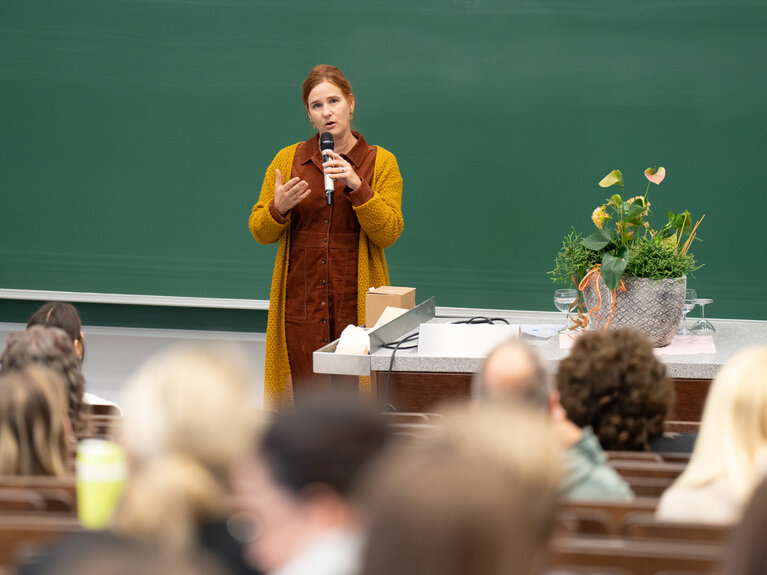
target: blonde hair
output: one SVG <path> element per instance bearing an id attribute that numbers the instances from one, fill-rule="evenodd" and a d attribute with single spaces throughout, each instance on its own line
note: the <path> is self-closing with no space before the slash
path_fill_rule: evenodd
<path id="1" fill-rule="evenodd" d="M 64 384 L 59 375 L 52 371 L 38 366 L 29 366 L 23 369 L 0 374 L 0 476 L 45 475 L 63 477 L 69 475 L 67 465 L 66 404 L 63 391 Z"/>
<path id="2" fill-rule="evenodd" d="M 673 486 L 686 487 L 701 487 L 719 480 L 725 480 L 735 501 L 746 502 L 765 469 L 767 450 L 767 347 L 752 347 L 739 352 L 722 369 L 714 380 L 708 393 L 695 448 L 685 471 L 677 480 Z"/>
<path id="3" fill-rule="evenodd" d="M 50 369 L 61 375 L 64 380 L 63 385 L 67 395 L 69 417 L 73 430 L 76 434 L 85 430 L 86 424 L 83 398 L 85 387 L 85 382 L 80 369 L 80 358 L 76 353 L 71 338 L 59 328 L 36 325 L 30 327 L 25 331 L 11 334 L 7 340 L 6 347 L 0 359 L 3 373 L 24 368 L 34 364 L 41 365 Z"/>
<path id="4" fill-rule="evenodd" d="M 437 447 L 447 451 L 482 457 L 488 466 L 493 466 L 506 476 L 510 488 L 525 491 L 531 529 L 540 528 L 539 541 L 547 540 L 554 523 L 562 477 L 561 464 L 562 460 L 561 445 L 546 415 L 521 405 L 483 405 L 467 414 L 464 410 L 446 410 L 447 422 L 429 439 Z"/>
<path id="5" fill-rule="evenodd" d="M 261 417 L 252 400 L 248 363 L 238 350 L 227 346 L 181 346 L 169 350 L 149 360 L 130 381 L 122 403 L 124 411 L 122 441 L 136 468 L 115 519 L 116 529 L 173 548 L 182 548 L 191 544 L 197 526 L 201 521 L 224 515 L 227 510 L 226 485 L 231 464 L 246 455 L 252 447 Z"/>
<path id="6" fill-rule="evenodd" d="M 170 550 L 185 550 L 195 539 L 197 526 L 202 522 L 218 519 L 221 513 L 221 502 L 227 496 L 224 487 L 200 463 L 181 455 L 170 455 L 147 462 L 138 474 L 128 482 L 112 526 L 118 531 L 157 543 L 162 548 Z"/>
<path id="7" fill-rule="evenodd" d="M 542 415 L 519 408 L 493 406 L 473 411 L 470 415 L 450 417 L 444 427 L 413 450 L 394 455 L 376 465 L 367 494 L 370 530 L 361 573 L 365 575 L 463 575 L 467 573 L 482 573 L 486 575 L 527 575 L 542 566 L 554 524 L 558 503 L 561 451 L 549 424 Z"/>

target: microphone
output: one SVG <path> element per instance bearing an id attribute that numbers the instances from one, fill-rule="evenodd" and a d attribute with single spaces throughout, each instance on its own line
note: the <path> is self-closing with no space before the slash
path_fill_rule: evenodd
<path id="1" fill-rule="evenodd" d="M 320 148 L 322 152 L 322 157 L 323 163 L 329 161 L 330 157 L 325 153 L 327 150 L 334 151 L 334 140 L 333 135 L 329 132 L 325 132 L 320 135 Z M 330 177 L 326 172 L 324 175 L 324 182 L 326 198 L 326 205 L 333 205 L 334 201 L 334 190 L 335 186 L 334 182 Z"/>

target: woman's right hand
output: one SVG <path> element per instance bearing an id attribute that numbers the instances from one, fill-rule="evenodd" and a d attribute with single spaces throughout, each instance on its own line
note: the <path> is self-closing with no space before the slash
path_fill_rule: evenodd
<path id="1" fill-rule="evenodd" d="M 311 191 L 307 182 L 296 177 L 283 184 L 282 181 L 282 175 L 279 169 L 276 170 L 274 205 L 279 213 L 284 216 L 296 205 L 308 197 Z"/>

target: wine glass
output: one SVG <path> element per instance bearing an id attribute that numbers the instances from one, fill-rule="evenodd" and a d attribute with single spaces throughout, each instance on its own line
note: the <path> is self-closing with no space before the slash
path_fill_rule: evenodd
<path id="1" fill-rule="evenodd" d="M 691 329 L 692 335 L 713 335 L 716 331 L 713 325 L 709 321 L 705 319 L 705 314 L 704 309 L 707 304 L 713 303 L 713 299 L 707 298 L 696 299 L 696 303 L 701 307 L 701 316 L 699 320 L 695 322 L 695 323 Z"/>
<path id="2" fill-rule="evenodd" d="M 682 313 L 682 319 L 680 323 L 680 327 L 676 333 L 677 335 L 684 336 L 691 335 L 692 333 L 690 329 L 685 325 L 687 315 L 695 306 L 697 302 L 697 294 L 695 289 L 686 289 L 684 303 Z"/>
<path id="3" fill-rule="evenodd" d="M 567 329 L 570 324 L 570 310 L 575 302 L 577 302 L 579 295 L 579 291 L 576 289 L 559 289 L 554 291 L 554 303 L 559 311 L 566 313 L 566 323 L 563 329 Z"/>

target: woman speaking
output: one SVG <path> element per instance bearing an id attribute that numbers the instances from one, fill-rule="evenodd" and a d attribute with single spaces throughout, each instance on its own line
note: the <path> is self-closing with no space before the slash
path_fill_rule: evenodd
<path id="1" fill-rule="evenodd" d="M 268 167 L 259 198 L 251 213 L 249 227 L 255 239 L 262 244 L 279 242 L 270 294 L 265 361 L 265 406 L 279 407 L 317 385 L 327 385 L 330 377 L 313 374 L 312 352 L 336 338 L 348 324 L 362 325 L 365 315 L 365 293 L 370 287 L 390 284 L 383 250 L 397 241 L 403 227 L 401 208 L 402 180 L 394 155 L 381 147 L 369 145 L 361 135 L 350 128 L 356 103 L 349 81 L 336 67 L 320 64 L 312 69 L 303 84 L 303 100 L 310 122 L 317 133 L 307 141 L 289 146 L 279 151 Z M 319 134 L 331 133 L 335 151 L 325 150 L 329 160 L 323 163 Z M 324 180 L 326 174 L 334 184 L 334 202 L 327 204 Z"/>

